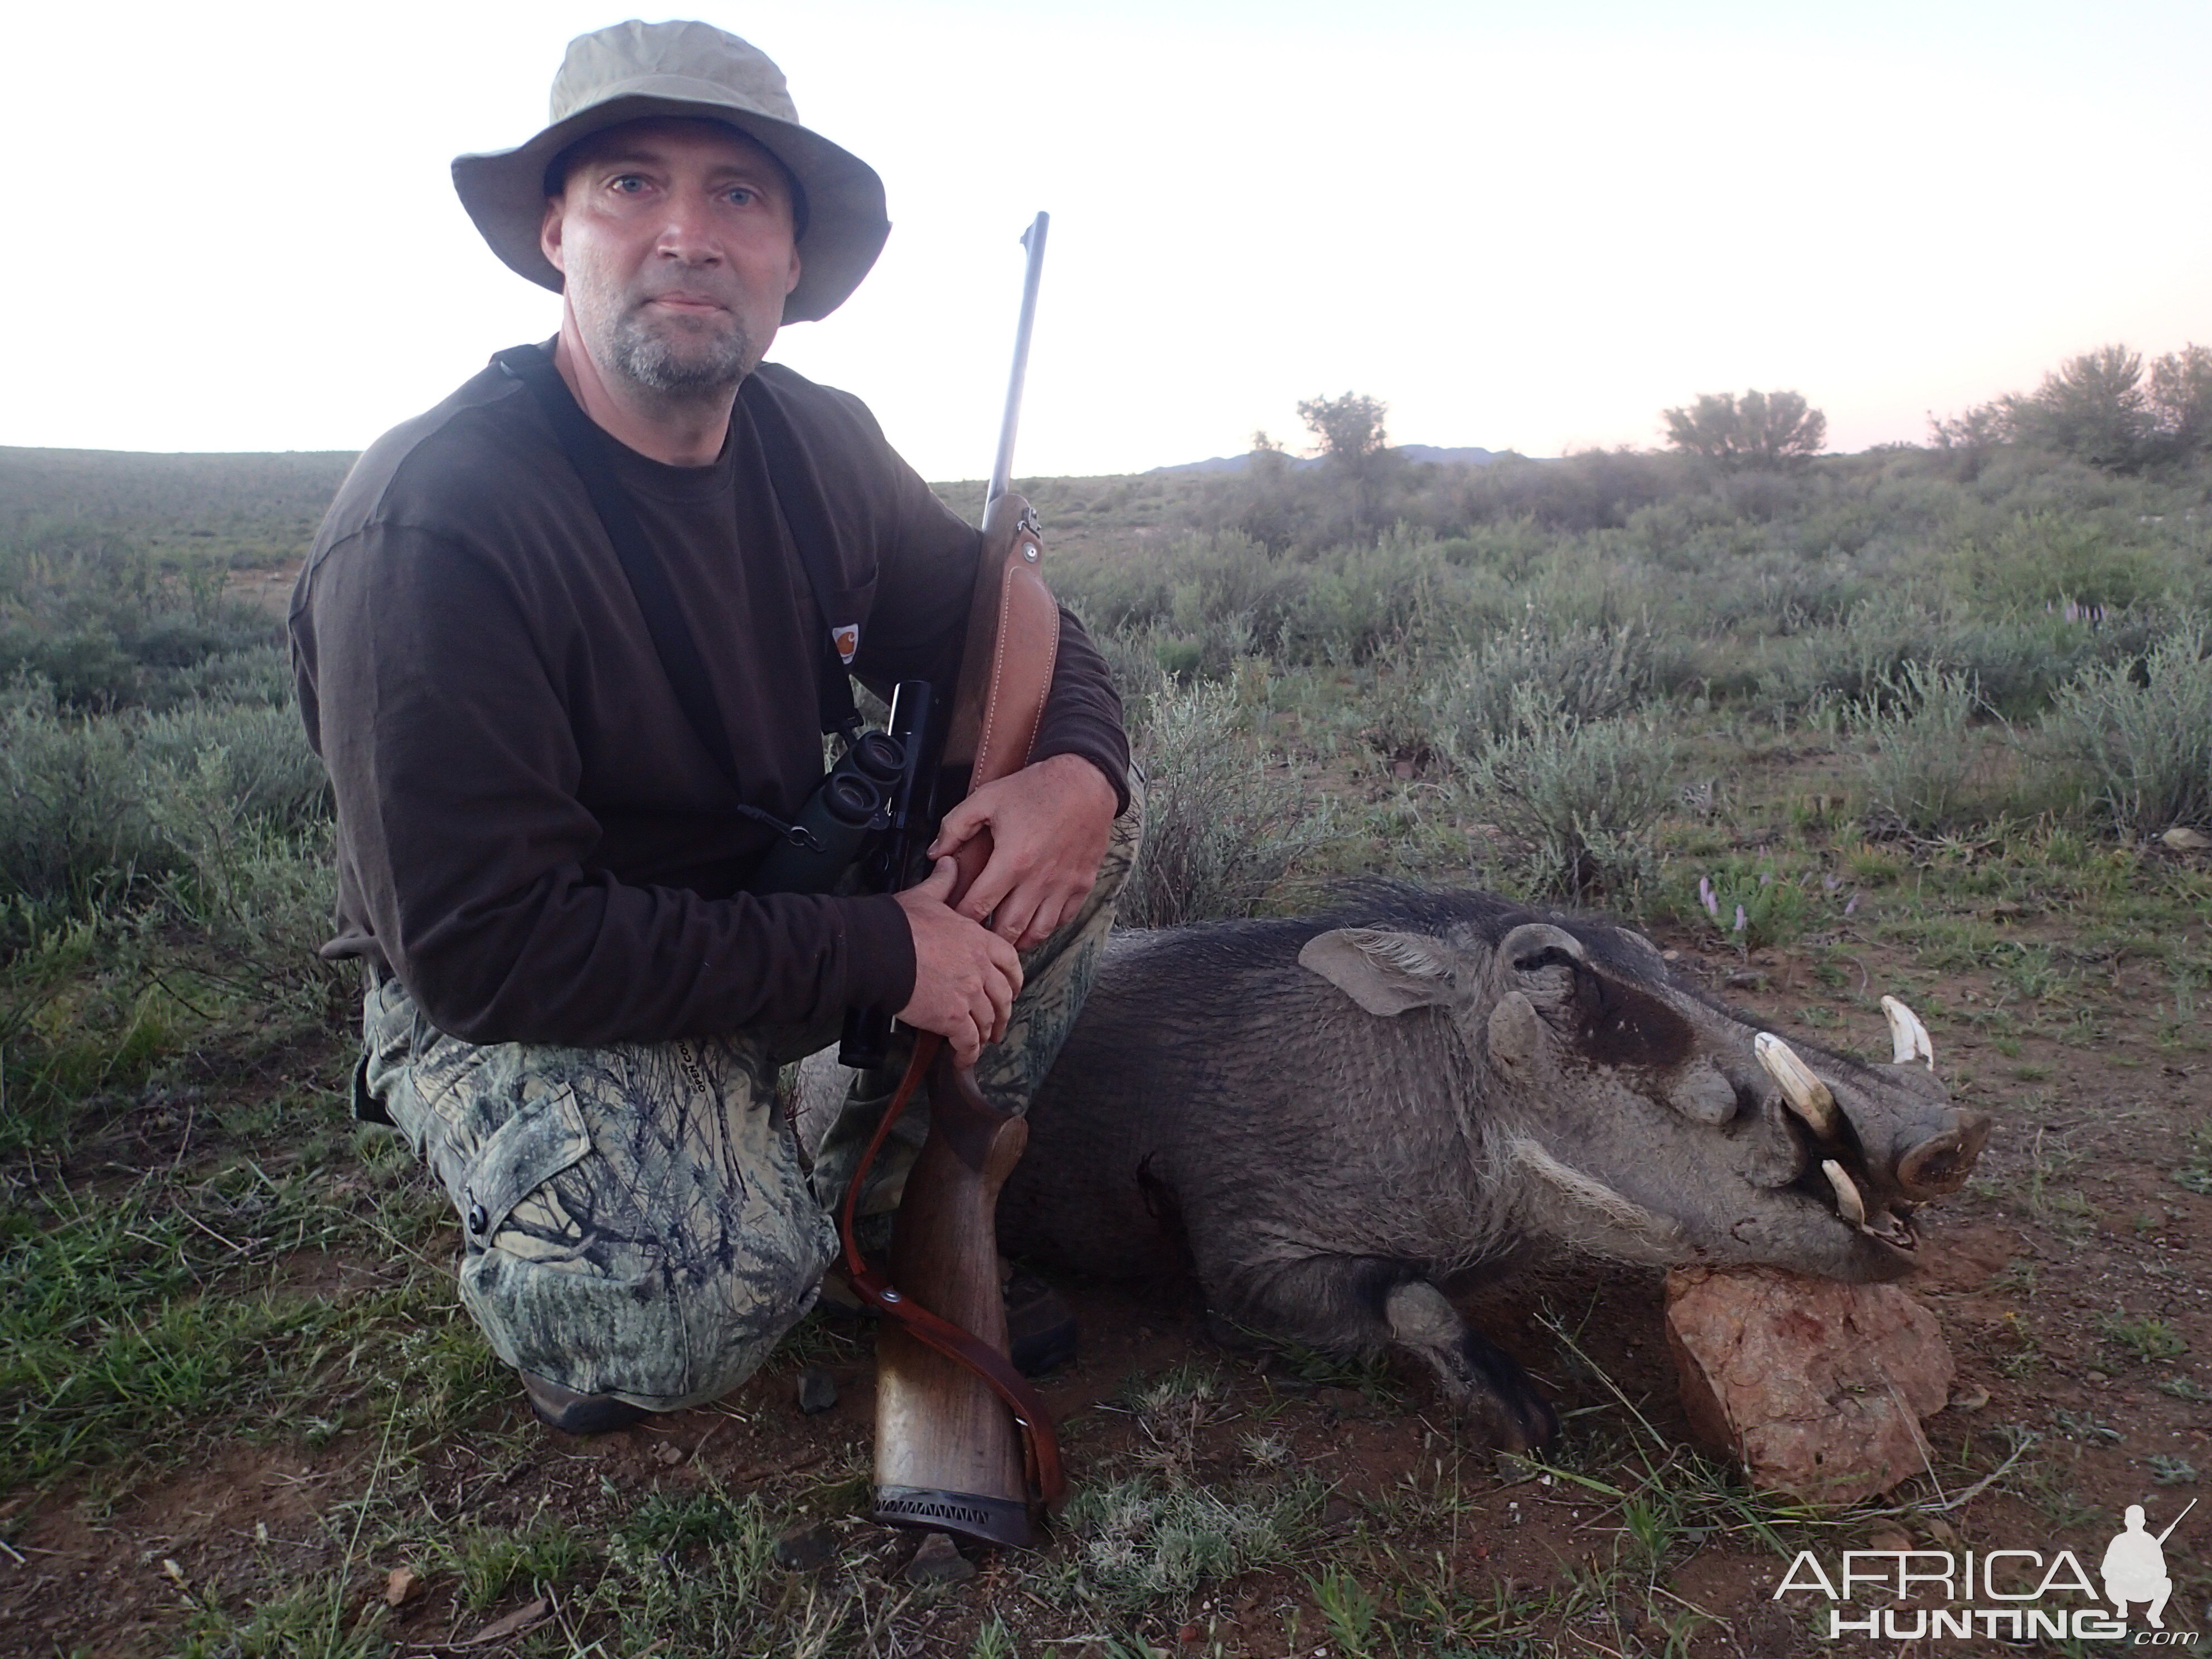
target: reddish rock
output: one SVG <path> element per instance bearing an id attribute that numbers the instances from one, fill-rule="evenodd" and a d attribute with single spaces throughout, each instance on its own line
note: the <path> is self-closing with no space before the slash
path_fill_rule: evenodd
<path id="1" fill-rule="evenodd" d="M 1738 1462 L 1753 1484 L 1819 1504 L 1844 1505 L 1886 1491 L 1927 1467 L 1920 1420 L 1943 1407 L 1954 1372 L 1954 1362 L 1932 1313 L 1893 1285 L 1843 1285 L 1767 1268 L 1693 1269 L 1670 1272 L 1666 1284 L 1667 1334 L 1692 1435 L 1710 1449 Z"/>

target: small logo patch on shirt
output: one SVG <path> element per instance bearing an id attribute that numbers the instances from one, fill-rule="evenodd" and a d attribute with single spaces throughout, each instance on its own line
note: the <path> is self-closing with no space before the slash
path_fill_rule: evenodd
<path id="1" fill-rule="evenodd" d="M 832 643 L 844 665 L 851 665 L 856 655 L 860 628 L 856 623 L 834 626 L 831 630 Z"/>

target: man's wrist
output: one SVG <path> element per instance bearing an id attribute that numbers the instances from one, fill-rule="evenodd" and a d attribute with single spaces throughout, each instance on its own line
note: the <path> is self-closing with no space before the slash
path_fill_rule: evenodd
<path id="1" fill-rule="evenodd" d="M 1099 761 L 1085 754 L 1065 750 L 1032 763 L 1040 769 L 1048 769 L 1057 786 L 1075 792 L 1095 794 L 1109 819 L 1120 812 L 1122 792 Z"/>

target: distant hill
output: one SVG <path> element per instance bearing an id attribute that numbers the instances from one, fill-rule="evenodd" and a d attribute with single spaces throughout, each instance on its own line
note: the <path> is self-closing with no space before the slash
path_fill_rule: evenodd
<path id="1" fill-rule="evenodd" d="M 1395 447 L 1394 453 L 1410 461 L 1444 465 L 1487 465 L 1503 458 L 1507 452 L 1495 452 L 1479 447 L 1442 447 L 1418 443 Z"/>
<path id="2" fill-rule="evenodd" d="M 1445 447 L 1419 444 L 1395 446 L 1390 452 L 1411 462 L 1445 465 L 1488 465 L 1505 453 L 1480 447 Z M 1152 468 L 1155 474 L 1234 473 L 1246 471 L 1250 464 L 1250 454 L 1227 457 L 1216 457 L 1196 462 Z M 1288 458 L 1287 465 L 1292 469 L 1304 470 L 1322 465 L 1319 458 Z"/>

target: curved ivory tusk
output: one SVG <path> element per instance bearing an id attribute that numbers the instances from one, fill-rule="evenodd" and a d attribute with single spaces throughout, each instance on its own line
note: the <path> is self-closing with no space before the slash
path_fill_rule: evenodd
<path id="1" fill-rule="evenodd" d="M 1822 1162 L 1821 1168 L 1835 1194 L 1839 1212 L 1844 1219 L 1861 1226 L 1866 1225 L 1866 1213 L 1863 1201 L 1856 1186 L 1838 1162 L 1830 1158 Z"/>
<path id="2" fill-rule="evenodd" d="M 1763 1031 L 1754 1038 L 1754 1053 L 1764 1068 L 1781 1089 L 1788 1105 L 1823 1138 L 1834 1138 L 1838 1128 L 1837 1106 L 1831 1091 L 1778 1035 Z"/>
<path id="3" fill-rule="evenodd" d="M 1893 1063 L 1903 1064 L 1916 1059 L 1923 1060 L 1932 1073 L 1936 1066 L 1932 1042 L 1924 1024 L 1902 1001 L 1893 996 L 1884 995 L 1880 1002 L 1888 1022 L 1893 1043 Z"/>

